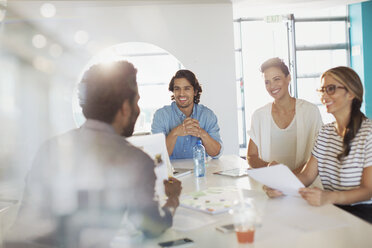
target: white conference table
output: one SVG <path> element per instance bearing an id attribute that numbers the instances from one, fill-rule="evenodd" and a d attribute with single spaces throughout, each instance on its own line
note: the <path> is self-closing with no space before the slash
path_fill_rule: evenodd
<path id="1" fill-rule="evenodd" d="M 157 243 L 186 237 L 191 239 L 195 242 L 193 247 L 297 247 L 325 247 L 329 248 L 372 247 L 372 225 L 332 205 L 317 207 L 310 206 L 302 199 L 298 197 L 285 197 L 274 199 L 268 199 L 262 226 L 256 229 L 254 244 L 238 244 L 235 232 L 226 234 L 216 230 L 217 226 L 232 223 L 232 217 L 228 212 L 215 215 L 211 215 L 182 207 L 178 207 L 174 220 L 174 227 L 168 230 L 158 238 L 141 245 L 145 247 L 158 247 Z M 218 186 L 235 186 L 246 189 L 262 191 L 262 185 L 246 176 L 237 178 L 212 174 L 214 172 L 234 168 L 248 168 L 247 162 L 236 155 L 225 155 L 218 159 L 208 161 L 207 172 L 205 178 L 196 178 L 191 174 L 180 178 L 183 188 L 182 193 L 192 192 Z M 182 227 L 188 219 L 206 223 L 205 225 L 186 231 L 177 230 L 176 226 Z M 193 160 L 180 160 L 171 162 L 175 168 L 193 168 Z"/>

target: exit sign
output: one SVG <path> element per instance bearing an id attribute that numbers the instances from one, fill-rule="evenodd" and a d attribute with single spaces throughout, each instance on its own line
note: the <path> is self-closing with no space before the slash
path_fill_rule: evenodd
<path id="1" fill-rule="evenodd" d="M 277 23 L 282 22 L 283 18 L 282 15 L 273 15 L 271 16 L 266 16 L 264 19 L 265 22 L 270 23 Z"/>

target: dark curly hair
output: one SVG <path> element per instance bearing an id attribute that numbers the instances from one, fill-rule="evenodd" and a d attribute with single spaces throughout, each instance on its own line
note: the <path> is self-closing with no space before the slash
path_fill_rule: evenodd
<path id="1" fill-rule="evenodd" d="M 88 119 L 93 119 L 102 121 L 111 124 L 113 121 L 116 114 L 121 107 L 125 100 L 129 100 L 132 105 L 134 98 L 138 93 L 136 78 L 137 70 L 132 64 L 126 61 L 116 61 L 109 65 L 97 64 L 90 67 L 84 74 L 79 86 L 79 100 L 84 116 Z"/>
<path id="2" fill-rule="evenodd" d="M 345 131 L 343 139 L 343 151 L 336 157 L 340 160 L 344 157 L 348 156 L 351 148 L 350 144 L 359 130 L 361 126 L 362 122 L 366 117 L 360 110 L 363 100 L 363 86 L 359 77 L 357 73 L 349 67 L 340 66 L 338 67 L 332 68 L 323 73 L 321 77 L 322 80 L 327 76 L 331 77 L 335 80 L 341 84 L 355 97 L 352 101 L 350 119 Z"/>
<path id="3" fill-rule="evenodd" d="M 201 86 L 196 77 L 194 73 L 189 70 L 180 70 L 176 72 L 176 73 L 172 78 L 169 85 L 169 91 L 173 92 L 174 90 L 174 83 L 175 79 L 184 78 L 189 81 L 189 82 L 193 87 L 196 94 L 193 101 L 196 105 L 197 104 L 200 102 L 200 97 L 202 90 Z M 175 99 L 173 94 L 171 97 L 172 101 L 173 100 Z"/>
<path id="4" fill-rule="evenodd" d="M 283 61 L 283 60 L 277 57 L 273 58 L 271 58 L 265 61 L 261 66 L 260 70 L 263 74 L 265 70 L 272 67 L 276 67 L 280 69 L 284 74 L 287 77 L 289 75 L 289 71 L 288 67 Z"/>

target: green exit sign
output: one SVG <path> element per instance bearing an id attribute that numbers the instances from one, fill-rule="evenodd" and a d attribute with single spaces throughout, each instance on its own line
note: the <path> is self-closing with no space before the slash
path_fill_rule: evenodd
<path id="1" fill-rule="evenodd" d="M 271 16 L 267 16 L 264 18 L 265 22 L 270 23 L 277 23 L 282 22 L 283 18 L 282 15 L 273 15 Z"/>

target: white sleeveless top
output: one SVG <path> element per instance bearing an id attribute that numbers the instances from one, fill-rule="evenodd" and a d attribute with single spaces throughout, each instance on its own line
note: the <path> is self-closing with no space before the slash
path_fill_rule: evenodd
<path id="1" fill-rule="evenodd" d="M 281 130 L 277 125 L 271 115 L 271 148 L 270 161 L 274 160 L 279 163 L 281 163 L 287 166 L 292 170 L 296 168 L 296 163 L 297 141 L 297 128 L 296 113 L 294 118 L 287 128 Z"/>

